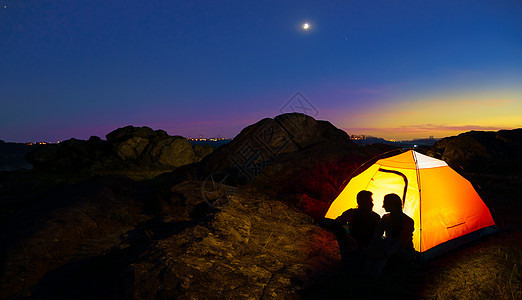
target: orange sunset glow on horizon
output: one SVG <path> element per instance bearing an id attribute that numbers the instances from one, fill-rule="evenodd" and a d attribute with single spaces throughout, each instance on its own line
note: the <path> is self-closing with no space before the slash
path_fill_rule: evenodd
<path id="1" fill-rule="evenodd" d="M 522 92 L 515 91 L 507 92 L 486 92 L 451 95 L 441 95 L 437 97 L 419 98 L 415 100 L 407 100 L 384 104 L 352 113 L 340 120 L 336 125 L 344 129 L 348 134 L 369 135 L 386 139 L 405 140 L 432 137 L 439 138 L 457 135 L 472 130 L 493 131 L 518 128 L 522 128 Z"/>

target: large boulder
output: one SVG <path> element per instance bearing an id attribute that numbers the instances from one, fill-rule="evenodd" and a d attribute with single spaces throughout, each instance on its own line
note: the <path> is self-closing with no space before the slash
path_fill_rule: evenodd
<path id="1" fill-rule="evenodd" d="M 191 145 L 189 141 L 185 138 L 180 136 L 173 136 L 175 137 L 170 137 L 160 140 L 153 145 L 152 146 L 149 153 L 152 161 L 156 162 L 162 165 L 173 167 L 179 167 L 185 165 L 190 164 L 196 161 L 196 156 L 194 150 Z"/>
<path id="2" fill-rule="evenodd" d="M 165 131 L 161 130 L 154 130 L 146 126 L 140 127 L 128 126 L 117 129 L 107 134 L 106 137 L 107 141 L 113 143 L 117 143 L 132 137 L 138 137 L 151 139 L 152 138 L 165 138 L 169 136 Z"/>
<path id="3" fill-rule="evenodd" d="M 121 142 L 116 144 L 115 145 L 117 155 L 123 160 L 138 160 L 145 149 L 149 145 L 150 141 L 148 138 L 136 136 L 128 138 Z"/>
<path id="4" fill-rule="evenodd" d="M 113 148 L 122 160 L 134 160 L 136 161 L 142 158 L 142 154 L 149 144 L 169 137 L 165 131 L 161 130 L 157 130 L 155 131 L 148 127 L 141 127 L 127 126 L 115 130 L 106 135 L 107 142 L 112 145 Z"/>
<path id="5" fill-rule="evenodd" d="M 354 151 L 359 152 L 361 148 L 351 141 L 347 134 L 326 121 L 318 121 L 307 115 L 296 113 L 290 113 L 277 116 L 273 119 L 267 118 L 245 128 L 229 143 L 217 149 L 203 159 L 199 166 L 201 174 L 206 175 L 216 172 L 226 172 L 234 175 L 244 182 L 250 182 L 268 167 L 283 161 L 292 161 L 300 165 L 304 164 L 309 165 L 324 161 L 331 161 Z M 291 159 L 292 153 L 307 153 L 306 158 L 302 155 L 296 160 Z"/>
<path id="6" fill-rule="evenodd" d="M 456 169 L 463 169 L 468 172 L 489 173 L 520 173 L 522 169 L 522 129 L 515 129 L 513 130 L 502 130 L 495 132 L 473 131 L 464 133 L 454 137 L 444 138 L 433 145 L 429 150 L 428 154 L 434 157 L 444 160 Z"/>

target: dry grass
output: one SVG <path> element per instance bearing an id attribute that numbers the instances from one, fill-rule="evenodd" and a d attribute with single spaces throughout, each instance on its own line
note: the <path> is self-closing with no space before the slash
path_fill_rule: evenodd
<path id="1" fill-rule="evenodd" d="M 468 178 L 474 183 L 479 193 L 490 209 L 501 233 L 481 240 L 454 251 L 429 263 L 423 273 L 423 283 L 420 287 L 424 298 L 433 299 L 522 299 L 521 275 L 520 268 L 522 264 L 522 179 L 515 176 L 501 176 L 468 174 Z"/>
<path id="2" fill-rule="evenodd" d="M 522 235 L 518 233 L 502 234 L 483 239 L 465 247 L 457 249 L 433 260 L 420 265 L 405 265 L 398 261 L 390 261 L 377 281 L 372 283 L 368 282 L 357 272 L 347 269 L 339 270 L 316 282 L 314 286 L 304 291 L 302 295 L 305 298 L 393 299 L 522 299 L 520 266 L 522 258 L 520 246 Z"/>
<path id="3" fill-rule="evenodd" d="M 424 276 L 421 286 L 423 298 L 434 299 L 522 299 L 520 266 L 522 259 L 520 244 L 522 240 L 522 234 L 518 233 L 501 234 L 478 242 L 470 246 L 448 254 L 430 263 L 423 272 Z"/>

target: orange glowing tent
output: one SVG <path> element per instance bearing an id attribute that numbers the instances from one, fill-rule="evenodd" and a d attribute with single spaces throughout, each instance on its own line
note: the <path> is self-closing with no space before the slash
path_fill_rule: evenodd
<path id="1" fill-rule="evenodd" d="M 446 162 L 410 150 L 399 155 L 379 160 L 363 172 L 351 179 L 345 188 L 333 202 L 324 218 L 335 219 L 348 209 L 357 207 L 356 198 L 357 193 L 362 190 L 367 190 L 373 192 L 374 210 L 381 216 L 385 214 L 383 207 L 383 198 L 386 194 L 395 193 L 400 196 L 403 201 L 403 212 L 412 218 L 415 223 L 415 230 L 413 236 L 414 249 L 427 258 L 445 251 L 470 240 L 496 231 L 495 225 L 489 210 L 470 183 L 447 165 Z"/>

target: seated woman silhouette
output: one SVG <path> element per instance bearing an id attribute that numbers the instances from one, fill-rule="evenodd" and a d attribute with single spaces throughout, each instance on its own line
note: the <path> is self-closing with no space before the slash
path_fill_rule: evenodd
<path id="1" fill-rule="evenodd" d="M 368 247 L 372 238 L 376 227 L 381 217 L 376 213 L 372 211 L 373 205 L 372 192 L 363 190 L 358 193 L 357 198 L 358 207 L 347 210 L 340 216 L 336 218 L 335 222 L 337 226 L 336 232 L 342 256 L 346 263 L 347 256 L 351 253 L 357 252 L 362 249 Z M 345 231 L 343 226 L 348 222 L 348 232 Z"/>
<path id="2" fill-rule="evenodd" d="M 387 194 L 383 200 L 383 207 L 388 213 L 383 216 L 377 226 L 369 247 L 370 254 L 365 267 L 365 273 L 369 276 L 375 278 L 379 276 L 388 258 L 395 254 L 399 254 L 406 256 L 413 251 L 413 244 L 412 240 L 414 228 L 414 220 L 402 212 L 402 202 L 400 197 L 396 194 Z M 383 239 L 383 233 L 385 237 Z"/>

